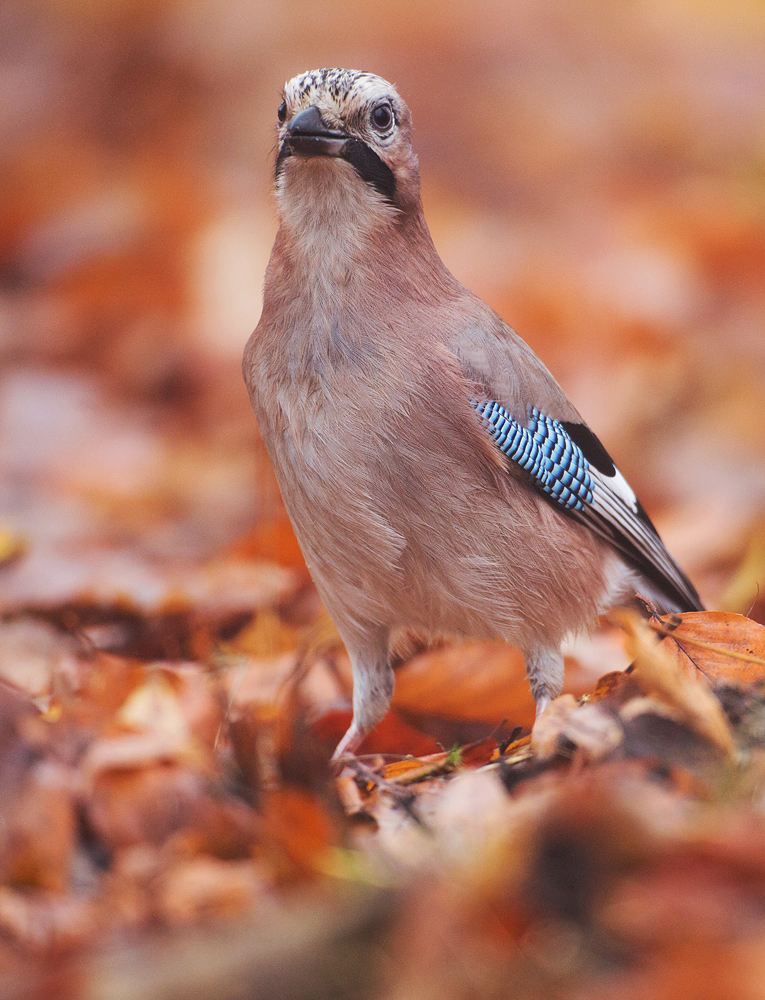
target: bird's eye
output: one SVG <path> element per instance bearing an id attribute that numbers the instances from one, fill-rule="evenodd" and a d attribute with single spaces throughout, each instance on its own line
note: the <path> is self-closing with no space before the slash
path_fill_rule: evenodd
<path id="1" fill-rule="evenodd" d="M 282 123 L 286 120 L 287 112 L 287 108 L 286 103 L 283 99 L 280 104 L 277 112 L 277 116 L 280 123 Z"/>
<path id="2" fill-rule="evenodd" d="M 371 114 L 371 120 L 373 125 L 376 130 L 383 133 L 388 131 L 393 121 L 393 112 L 390 104 L 386 102 L 374 107 Z"/>

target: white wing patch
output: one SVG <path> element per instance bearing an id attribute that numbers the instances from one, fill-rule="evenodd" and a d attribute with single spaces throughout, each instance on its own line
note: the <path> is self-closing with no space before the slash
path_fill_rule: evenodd
<path id="1" fill-rule="evenodd" d="M 607 477 L 609 489 L 621 499 L 624 504 L 628 507 L 637 515 L 639 507 L 636 495 L 618 469 L 615 469 L 615 475 Z"/>

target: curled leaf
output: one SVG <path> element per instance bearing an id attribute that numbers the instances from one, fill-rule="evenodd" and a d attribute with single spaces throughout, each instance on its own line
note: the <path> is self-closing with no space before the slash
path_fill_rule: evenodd
<path id="1" fill-rule="evenodd" d="M 648 625 L 637 614 L 622 611 L 613 613 L 612 618 L 620 624 L 626 635 L 626 647 L 634 662 L 632 676 L 645 694 L 653 695 L 677 710 L 687 725 L 726 755 L 732 756 L 734 748 L 730 726 L 718 701 L 708 689 L 688 676 L 660 643 Z"/>

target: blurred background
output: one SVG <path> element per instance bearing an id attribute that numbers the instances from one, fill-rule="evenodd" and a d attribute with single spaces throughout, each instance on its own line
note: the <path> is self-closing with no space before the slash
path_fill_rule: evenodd
<path id="1" fill-rule="evenodd" d="M 263 275 L 276 227 L 270 188 L 277 108 L 284 80 L 311 67 L 344 66 L 371 70 L 393 81 L 412 108 L 428 218 L 437 247 L 454 274 L 491 304 L 542 356 L 638 491 L 671 548 L 712 605 L 764 615 L 757 583 L 765 577 L 765 19 L 757 0 L 634 0 L 628 4 L 545 0 L 355 3 L 258 0 L 4 0 L 0 14 L 0 555 L 2 609 L 70 606 L 164 608 L 191 586 L 188 573 L 214 559 L 221 575 L 193 583 L 209 596 L 243 588 L 224 563 L 257 555 L 295 566 L 299 563 L 239 372 L 241 351 L 259 316 Z"/>
<path id="2" fill-rule="evenodd" d="M 427 217 L 444 262 L 532 344 L 609 449 L 709 605 L 765 620 L 765 10 L 762 0 L 390 0 L 382 4 L 327 0 L 2 0 L 0 25 L 0 996 L 145 998 L 253 996 L 329 1000 L 372 995 L 357 985 L 382 969 L 394 984 L 385 999 L 504 997 L 588 997 L 761 996 L 765 772 L 761 692 L 726 702 L 750 765 L 746 774 L 709 766 L 708 750 L 663 713 L 620 771 L 606 755 L 602 773 L 566 753 L 540 772 L 517 736 L 535 717 L 521 658 L 503 646 L 436 650 L 400 668 L 393 709 L 367 749 L 470 762 L 455 746 L 518 751 L 518 770 L 471 771 L 391 792 L 396 763 L 364 780 L 330 779 L 325 758 L 348 724 L 349 671 L 309 582 L 250 409 L 240 371 L 241 350 L 260 317 L 262 279 L 277 226 L 271 191 L 277 109 L 284 80 L 313 67 L 370 69 L 395 83 L 413 111 Z M 627 664 L 619 641 L 606 638 L 579 675 L 567 662 L 570 689 L 590 692 L 597 676 Z M 66 956 L 107 942 L 129 945 L 76 977 Z M 735 632 L 751 663 L 762 630 L 737 620 Z M 233 914 L 258 917 L 243 929 L 189 927 Z M 32 983 L 29 956 L 49 960 L 43 987 Z M 384 923 L 400 928 L 398 945 L 378 947 Z M 587 977 L 614 973 L 615 993 Z M 634 957 L 633 993 L 620 977 Z M 737 968 L 747 987 L 721 982 Z M 582 973 L 581 990 L 561 986 Z"/>

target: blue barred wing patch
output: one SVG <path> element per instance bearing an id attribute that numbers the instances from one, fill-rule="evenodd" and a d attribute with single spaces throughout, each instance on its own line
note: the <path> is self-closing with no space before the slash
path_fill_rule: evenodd
<path id="1" fill-rule="evenodd" d="M 534 406 L 528 405 L 528 426 L 524 427 L 510 415 L 506 409 L 494 401 L 480 402 L 473 400 L 472 405 L 483 419 L 496 445 L 509 459 L 517 464 L 533 477 L 539 487 L 547 493 L 561 506 L 570 511 L 581 511 L 593 502 L 593 484 L 589 463 L 579 447 L 570 437 L 559 422 L 543 414 Z"/>

